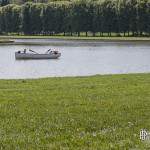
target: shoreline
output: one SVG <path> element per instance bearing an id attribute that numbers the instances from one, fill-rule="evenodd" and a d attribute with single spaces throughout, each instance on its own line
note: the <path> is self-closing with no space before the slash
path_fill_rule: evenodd
<path id="1" fill-rule="evenodd" d="M 63 40 L 83 40 L 96 41 L 111 42 L 111 41 L 114 42 L 125 42 L 123 41 L 128 42 L 150 42 L 150 37 L 89 37 L 91 36 L 87 37 L 84 37 L 80 36 L 82 37 L 70 36 L 0 36 L 0 40 L 1 38 L 4 42 L 5 40 L 20 39 L 52 39 L 56 40 L 54 39 Z"/>
<path id="2" fill-rule="evenodd" d="M 145 72 L 141 73 L 130 73 L 114 74 L 99 74 L 87 75 L 81 76 L 83 75 L 75 76 L 51 76 L 45 77 L 29 78 L 0 78 L 0 81 L 4 80 L 5 81 L 23 81 L 21 80 L 25 81 L 27 80 L 32 81 L 45 80 L 49 80 L 62 79 L 60 80 L 67 79 L 77 79 L 92 78 L 96 78 L 94 77 L 102 78 L 109 77 L 107 78 L 116 77 L 133 76 L 139 76 L 150 75 L 150 72 Z"/>

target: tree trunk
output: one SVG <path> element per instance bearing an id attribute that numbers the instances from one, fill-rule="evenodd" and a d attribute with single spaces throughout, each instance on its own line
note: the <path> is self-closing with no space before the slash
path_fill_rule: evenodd
<path id="1" fill-rule="evenodd" d="M 126 36 L 126 32 L 124 30 L 124 38 Z"/>
<path id="2" fill-rule="evenodd" d="M 136 35 L 135 34 L 133 30 L 132 32 L 132 36 Z"/>
<path id="3" fill-rule="evenodd" d="M 88 32 L 86 30 L 86 38 L 88 36 Z"/>
<path id="4" fill-rule="evenodd" d="M 80 36 L 80 32 L 78 32 L 78 38 Z"/>
<path id="5" fill-rule="evenodd" d="M 143 34 L 142 30 L 141 32 L 140 30 L 140 36 L 144 35 Z"/>

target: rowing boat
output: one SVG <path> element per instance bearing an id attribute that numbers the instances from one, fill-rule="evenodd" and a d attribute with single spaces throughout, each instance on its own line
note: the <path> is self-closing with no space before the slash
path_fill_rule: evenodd
<path id="1" fill-rule="evenodd" d="M 62 54 L 57 51 L 48 51 L 50 52 L 47 51 L 46 53 L 40 54 L 34 51 L 30 50 L 28 50 L 34 53 L 26 52 L 27 51 L 21 52 L 22 51 L 15 52 L 15 58 L 18 59 L 56 59 L 60 57 L 61 55 Z"/>

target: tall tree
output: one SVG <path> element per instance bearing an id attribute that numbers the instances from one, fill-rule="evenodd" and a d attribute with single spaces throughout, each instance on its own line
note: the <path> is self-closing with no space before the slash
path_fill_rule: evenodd
<path id="1" fill-rule="evenodd" d="M 21 7 L 16 5 L 16 6 L 13 7 L 12 12 L 12 16 L 13 20 L 12 25 L 12 32 L 19 33 L 21 29 Z"/>
<path id="2" fill-rule="evenodd" d="M 0 33 L 19 32 L 24 32 L 24 34 L 37 34 L 41 33 L 51 34 L 64 33 L 64 35 L 67 33 L 71 35 L 75 32 L 77 32 L 79 37 L 81 32 L 86 32 L 86 37 L 88 34 L 88 32 L 92 32 L 95 37 L 96 33 L 100 32 L 101 37 L 105 31 L 110 37 L 112 32 L 118 33 L 123 32 L 125 37 L 127 31 L 128 33 L 132 32 L 133 36 L 144 35 L 150 35 L 150 0 L 100 0 L 96 1 L 86 0 L 79 0 L 67 2 L 65 1 L 58 1 L 47 3 L 46 1 L 38 0 L 20 0 L 20 4 L 26 3 L 20 6 L 10 4 L 6 6 L 0 7 Z M 11 3 L 19 1 L 17 0 L 10 0 Z M 37 3 L 35 2 L 45 2 L 45 3 Z M 32 2 L 25 2 L 27 1 L 32 1 Z"/>
<path id="3" fill-rule="evenodd" d="M 116 16 L 115 3 L 113 1 L 109 0 L 105 0 L 102 5 L 103 11 L 103 17 L 104 27 L 104 31 L 108 33 L 108 36 L 111 36 L 111 32 L 113 31 L 113 26 L 116 20 L 115 21 Z"/>
<path id="4" fill-rule="evenodd" d="M 80 32 L 83 31 L 85 31 L 87 33 L 88 30 L 90 30 L 90 22 L 92 25 L 93 6 L 92 8 L 93 5 L 90 5 L 90 3 L 88 3 L 84 0 L 79 0 L 81 1 L 75 1 L 73 4 L 72 10 L 71 13 L 71 19 L 72 21 L 71 26 L 73 31 L 78 33 L 78 36 L 80 36 Z"/>
<path id="5" fill-rule="evenodd" d="M 93 28 L 94 28 L 96 32 L 100 32 L 100 36 L 103 36 L 103 31 L 104 33 L 103 28 L 104 28 L 103 19 L 104 19 L 103 16 L 102 1 L 98 1 L 97 3 L 96 1 L 94 8 L 95 8 L 94 10 L 94 14 L 93 18 L 94 16 L 93 23 Z"/>
<path id="6" fill-rule="evenodd" d="M 130 22 L 129 20 L 130 25 L 130 29 L 132 32 L 132 36 L 138 35 L 138 23 L 137 25 L 138 21 L 137 8 L 138 10 L 137 6 L 138 8 L 137 1 L 138 0 L 129 0 L 128 4 L 129 2 L 129 9 L 128 7 L 129 11 L 130 16 L 129 14 Z"/>
<path id="7" fill-rule="evenodd" d="M 4 6 L 9 4 L 11 2 L 8 0 L 1 0 L 0 3 L 1 6 Z"/>
<path id="8" fill-rule="evenodd" d="M 129 37 L 130 27 L 130 16 L 129 18 L 130 14 L 129 6 L 130 8 L 129 1 L 130 0 L 126 1 L 128 0 L 122 0 L 122 2 L 120 4 L 120 28 L 121 32 L 123 32 L 125 37 L 127 31 Z"/>
<path id="9" fill-rule="evenodd" d="M 43 5 L 39 3 L 35 4 L 32 4 L 30 8 L 30 25 L 31 33 L 34 34 L 39 34 L 42 30 L 42 18 L 41 14 L 42 16 Z"/>
<path id="10" fill-rule="evenodd" d="M 14 31 L 13 30 L 12 23 L 13 25 L 13 7 L 16 6 L 12 4 L 10 5 L 5 6 L 2 8 L 2 12 L 3 22 L 4 26 L 3 31 L 7 33 Z"/>
<path id="11" fill-rule="evenodd" d="M 138 24 L 137 22 L 138 26 L 138 29 L 140 33 L 141 37 L 143 33 L 147 27 L 148 24 L 147 19 L 148 21 L 148 16 L 146 12 L 147 10 L 147 0 L 139 0 L 141 1 L 138 0 L 137 12 L 138 18 Z"/>
<path id="12" fill-rule="evenodd" d="M 54 4 L 52 3 L 48 3 L 50 4 L 44 5 L 42 17 L 43 17 L 42 22 L 43 20 L 43 31 L 47 34 L 53 34 L 55 30 L 55 24 L 56 26 L 55 22 L 56 18 L 55 17 L 56 10 Z"/>
<path id="13" fill-rule="evenodd" d="M 3 23 L 2 16 L 2 7 L 0 7 L 0 34 L 2 34 L 2 30 L 3 26 L 2 21 Z"/>
<path id="14" fill-rule="evenodd" d="M 23 5 L 22 8 L 22 31 L 26 34 L 31 34 L 32 33 L 31 24 L 31 9 L 32 3 L 27 3 Z"/>
<path id="15" fill-rule="evenodd" d="M 149 37 L 150 35 L 150 0 L 148 0 L 147 4 L 147 8 L 146 13 L 148 17 L 147 23 L 147 27 L 145 31 L 147 34 L 148 32 Z"/>

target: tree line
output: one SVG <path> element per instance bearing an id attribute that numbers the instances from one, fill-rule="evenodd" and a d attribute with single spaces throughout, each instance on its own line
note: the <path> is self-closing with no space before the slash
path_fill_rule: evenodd
<path id="1" fill-rule="evenodd" d="M 42 3 L 47 3 L 52 0 L 0 0 L 0 6 L 4 6 L 10 4 L 16 4 L 20 5 L 25 3 L 28 2 Z M 54 1 L 55 1 L 56 0 L 54 0 Z"/>
<path id="2" fill-rule="evenodd" d="M 79 0 L 75 1 L 60 1 L 45 3 L 36 3 L 28 2 L 22 5 L 9 4 L 0 8 L 0 34 L 15 33 L 20 33 L 30 35 L 37 35 L 42 34 L 47 35 L 51 35 L 63 33 L 65 36 L 66 34 L 73 35 L 75 32 L 79 37 L 81 33 L 85 33 L 87 37 L 89 32 L 94 36 L 98 34 L 100 36 L 104 36 L 104 33 L 111 37 L 113 32 L 114 33 L 119 36 L 121 35 L 128 36 L 132 33 L 132 36 L 150 36 L 150 0 L 103 0 L 95 1 Z"/>

